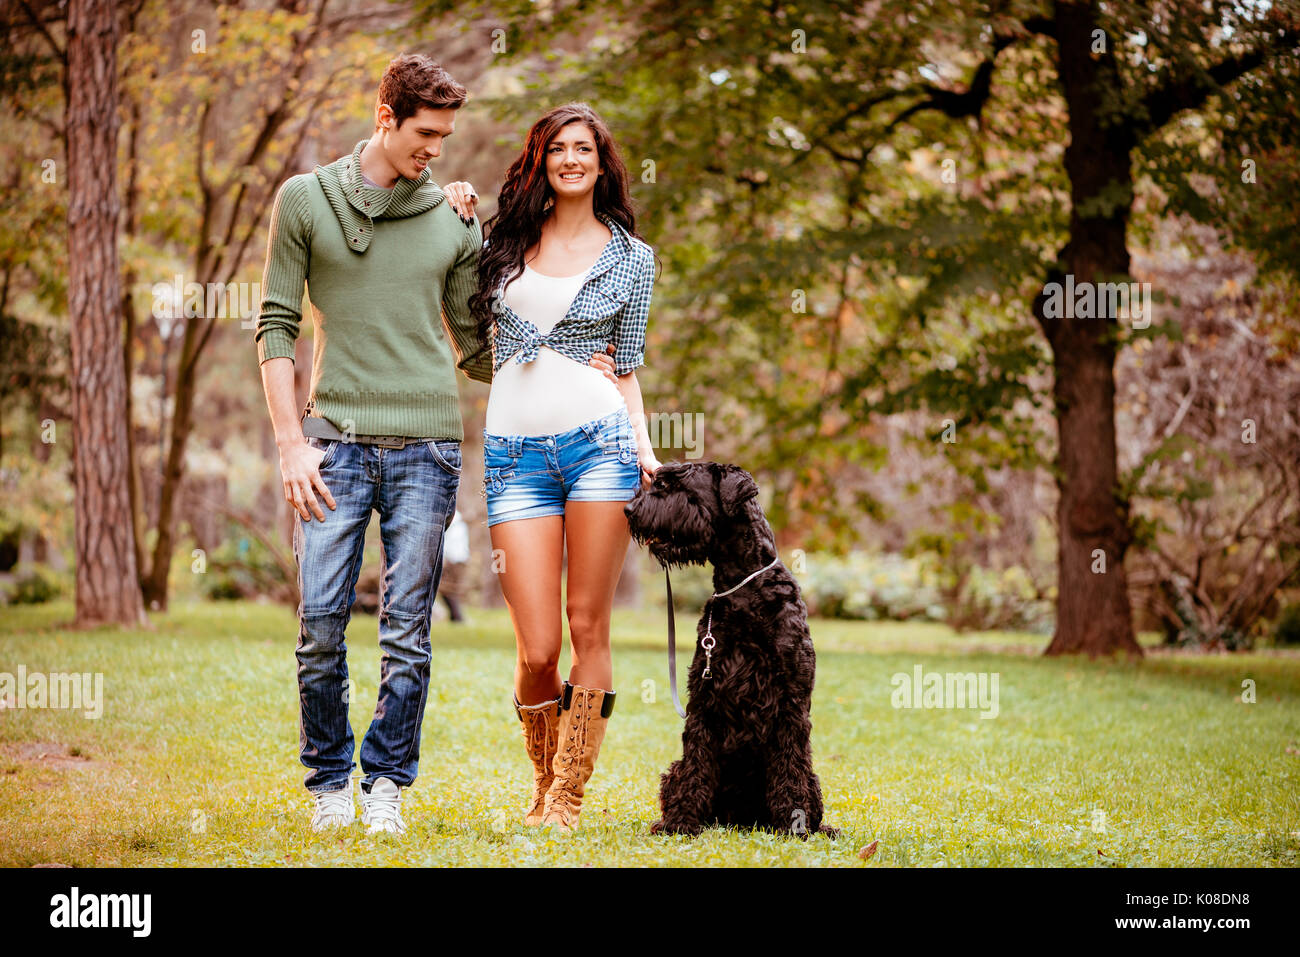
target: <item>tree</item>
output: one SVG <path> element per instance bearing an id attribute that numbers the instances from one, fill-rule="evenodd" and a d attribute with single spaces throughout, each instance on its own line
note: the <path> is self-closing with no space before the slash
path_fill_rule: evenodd
<path id="1" fill-rule="evenodd" d="M 133 238 L 152 249 L 155 263 L 172 252 L 189 268 L 186 278 L 203 290 L 200 303 L 176 303 L 183 314 L 157 319 L 163 348 L 160 367 L 173 410 L 170 420 L 158 423 L 164 434 L 159 505 L 152 548 L 147 550 L 137 530 L 134 548 L 149 557 L 141 571 L 141 585 L 148 608 L 165 608 L 177 532 L 176 516 L 186 469 L 186 452 L 194 433 L 204 357 L 225 327 L 252 323 L 248 316 L 232 315 L 239 277 L 260 245 L 274 192 L 286 177 L 301 170 L 304 146 L 332 111 L 354 107 L 372 95 L 374 65 L 365 26 L 383 25 L 405 12 L 400 6 L 353 13 L 333 11 L 328 0 L 312 4 L 294 3 L 267 10 L 221 5 L 162 31 L 136 31 L 127 52 L 131 63 L 130 134 L 127 153 L 127 224 Z M 146 218 L 136 213 L 143 183 L 181 201 Z M 162 20 L 172 4 L 147 5 L 140 22 Z M 129 297 L 121 305 L 133 333 L 136 301 Z M 170 349 L 172 327 L 179 331 L 179 355 L 173 359 Z M 131 278 L 142 274 L 143 264 L 129 265 Z M 168 107 L 165 118 L 148 105 Z"/>
<path id="2" fill-rule="evenodd" d="M 816 488 L 809 466 L 872 458 L 865 422 L 873 415 L 909 405 L 948 412 L 965 443 L 982 442 L 989 462 L 1032 461 L 1031 440 L 1009 409 L 1026 393 L 1036 368 L 1034 330 L 1040 331 L 1050 354 L 1057 448 L 1058 622 L 1048 653 L 1142 653 L 1134 638 L 1124 560 L 1133 534 L 1116 458 L 1114 362 L 1129 333 L 1113 310 L 1095 317 L 1061 317 L 1045 306 L 1049 284 L 1069 276 L 1080 285 L 1131 281 L 1128 244 L 1135 203 L 1135 169 L 1178 115 L 1219 103 L 1225 111 L 1254 89 L 1294 101 L 1295 3 L 1251 6 L 1216 1 L 1172 13 L 1152 4 L 1067 0 L 1051 3 L 942 2 L 906 7 L 830 1 L 797 7 L 743 1 L 720 7 L 650 3 L 606 5 L 599 28 L 576 4 L 557 4 L 543 12 L 500 4 L 454 4 L 485 33 L 503 24 L 507 55 L 540 64 L 561 35 L 582 40 L 573 82 L 536 84 L 506 102 L 521 115 L 536 113 L 536 94 L 599 101 L 615 118 L 626 152 L 660 172 L 640 185 L 667 261 L 677 273 L 666 301 L 690 317 L 657 342 L 670 359 L 672 389 L 735 413 L 714 415 L 746 455 Z M 802 315 L 788 306 L 793 292 L 823 305 Z M 1176 151 L 1186 167 L 1195 164 L 1195 145 Z M 952 341 L 965 319 L 967 342 Z M 796 498 L 780 486 L 775 501 Z"/>
<path id="3" fill-rule="evenodd" d="M 76 621 L 82 627 L 104 623 L 139 624 L 144 618 L 132 546 L 125 410 L 125 377 L 121 360 L 120 285 L 117 233 L 120 208 L 116 180 L 118 118 L 116 4 L 105 0 L 70 0 L 67 24 L 67 90 L 69 310 L 71 321 L 71 377 L 76 507 Z"/>

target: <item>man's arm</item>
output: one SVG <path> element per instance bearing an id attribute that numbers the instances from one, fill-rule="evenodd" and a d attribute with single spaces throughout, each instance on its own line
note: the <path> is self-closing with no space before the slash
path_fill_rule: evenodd
<path id="1" fill-rule="evenodd" d="M 313 490 L 317 489 L 332 510 L 337 506 L 319 474 L 319 464 L 325 453 L 308 446 L 302 433 L 296 405 L 294 377 L 294 345 L 300 330 L 303 295 L 309 267 L 311 222 L 304 181 L 292 178 L 281 187 L 273 207 L 256 336 L 262 379 L 280 458 L 280 468 L 285 498 L 306 521 L 314 513 L 319 520 L 325 520 Z"/>
<path id="2" fill-rule="evenodd" d="M 323 522 L 325 517 L 315 496 L 317 490 L 332 511 L 337 505 L 320 475 L 319 465 L 326 453 L 308 445 L 303 435 L 296 407 L 293 359 L 274 356 L 261 364 L 261 374 L 279 453 L 284 497 L 298 512 L 304 520 L 310 521 L 312 513 Z"/>
<path id="3" fill-rule="evenodd" d="M 277 356 L 293 359 L 295 342 L 300 332 L 304 288 L 309 272 L 312 225 L 307 184 L 298 176 L 284 182 L 277 194 L 271 214 L 267 253 L 262 282 L 262 296 L 255 335 L 260 363 Z"/>
<path id="4" fill-rule="evenodd" d="M 476 217 L 467 228 L 466 242 L 455 263 L 444 279 L 442 310 L 445 326 L 458 357 L 457 367 L 466 373 L 469 378 L 489 384 L 492 380 L 492 357 L 490 349 L 479 341 L 475 321 L 467 303 L 477 286 L 477 273 L 479 253 L 482 246 L 481 225 Z"/>

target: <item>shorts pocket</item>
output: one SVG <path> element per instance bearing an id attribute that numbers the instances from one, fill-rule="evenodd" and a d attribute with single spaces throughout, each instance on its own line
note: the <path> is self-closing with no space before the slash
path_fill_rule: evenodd
<path id="1" fill-rule="evenodd" d="M 620 416 L 614 421 L 605 425 L 599 435 L 599 443 L 604 455 L 611 458 L 616 457 L 624 464 L 635 463 L 637 459 L 636 444 L 629 421 L 626 416 Z"/>
<path id="2" fill-rule="evenodd" d="M 512 462 L 512 458 L 503 447 L 494 445 L 484 445 L 484 462 L 486 466 L 501 467 L 508 467 Z"/>
<path id="3" fill-rule="evenodd" d="M 485 467 L 484 478 L 484 488 L 483 493 L 485 498 L 488 494 L 499 494 L 505 490 L 507 481 L 515 475 L 515 470 L 512 466 L 508 468 L 492 467 Z"/>
<path id="4" fill-rule="evenodd" d="M 616 434 L 602 437 L 603 454 L 610 458 L 617 457 L 622 464 L 629 464 L 637 462 L 637 453 L 636 446 L 630 435 L 622 434 Z"/>

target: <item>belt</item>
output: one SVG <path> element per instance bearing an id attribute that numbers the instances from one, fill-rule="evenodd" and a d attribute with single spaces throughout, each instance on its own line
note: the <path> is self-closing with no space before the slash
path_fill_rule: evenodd
<path id="1" fill-rule="evenodd" d="M 302 420 L 303 435 L 318 438 L 376 445 L 387 448 L 401 449 L 410 444 L 429 442 L 432 438 L 426 438 L 392 435 L 355 435 L 347 436 L 326 419 L 320 417 L 307 415 Z"/>

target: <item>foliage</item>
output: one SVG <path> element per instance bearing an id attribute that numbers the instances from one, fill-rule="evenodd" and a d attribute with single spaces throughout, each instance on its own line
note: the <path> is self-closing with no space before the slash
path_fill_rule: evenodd
<path id="1" fill-rule="evenodd" d="M 1282 611 L 1274 627 L 1274 638 L 1277 643 L 1283 645 L 1300 645 L 1300 603 L 1293 603 L 1286 606 Z"/>
<path id="2" fill-rule="evenodd" d="M 997 570 L 970 567 L 959 582 L 939 553 L 898 554 L 857 551 L 842 555 L 822 551 L 782 558 L 793 571 L 810 616 L 854 620 L 943 621 L 961 630 L 1012 630 L 1050 632 L 1054 618 L 1051 605 L 1022 567 Z M 689 567 L 672 571 L 673 598 L 678 613 L 700 614 L 713 589 L 710 569 Z M 663 603 L 654 575 L 656 603 Z"/>
<path id="3" fill-rule="evenodd" d="M 1050 634 L 1055 624 L 1054 603 L 1041 593 L 1036 585 L 1023 568 L 1014 566 L 1001 570 L 976 567 L 970 569 L 945 619 L 952 626 L 964 631 L 985 631 L 992 630 L 1023 631 Z"/>
<path id="4" fill-rule="evenodd" d="M 42 564 L 26 564 L 20 566 L 13 576 L 13 580 L 5 589 L 5 602 L 10 605 L 33 604 L 41 604 L 56 599 L 71 589 L 67 577 Z"/>
<path id="5" fill-rule="evenodd" d="M 844 558 L 814 553 L 807 556 L 807 572 L 800 582 L 810 614 L 818 616 L 866 620 L 943 620 L 942 587 L 937 564 L 927 557 L 906 557 L 892 554 L 874 555 L 863 552 L 855 552 Z"/>
<path id="6" fill-rule="evenodd" d="M 264 543 L 255 537 L 241 534 L 237 528 L 218 548 L 206 556 L 207 567 L 203 590 L 208 598 L 222 600 L 269 597 L 281 599 L 292 589 L 285 581 L 283 569 Z"/>
<path id="7" fill-rule="evenodd" d="M 1171 221 L 1150 236 L 1154 256 L 1146 270 L 1156 285 L 1180 290 L 1179 302 L 1161 306 L 1161 314 L 1182 331 L 1177 339 L 1158 338 L 1136 342 L 1117 369 L 1117 410 L 1124 437 L 1120 451 L 1129 464 L 1125 479 L 1137 544 L 1129 562 L 1129 576 L 1138 608 L 1155 621 L 1171 643 L 1244 648 L 1266 633 L 1278 591 L 1300 579 L 1300 354 L 1274 333 L 1276 319 L 1266 301 L 1275 283 L 1254 277 L 1250 262 L 1221 250 L 1209 228 Z"/>

